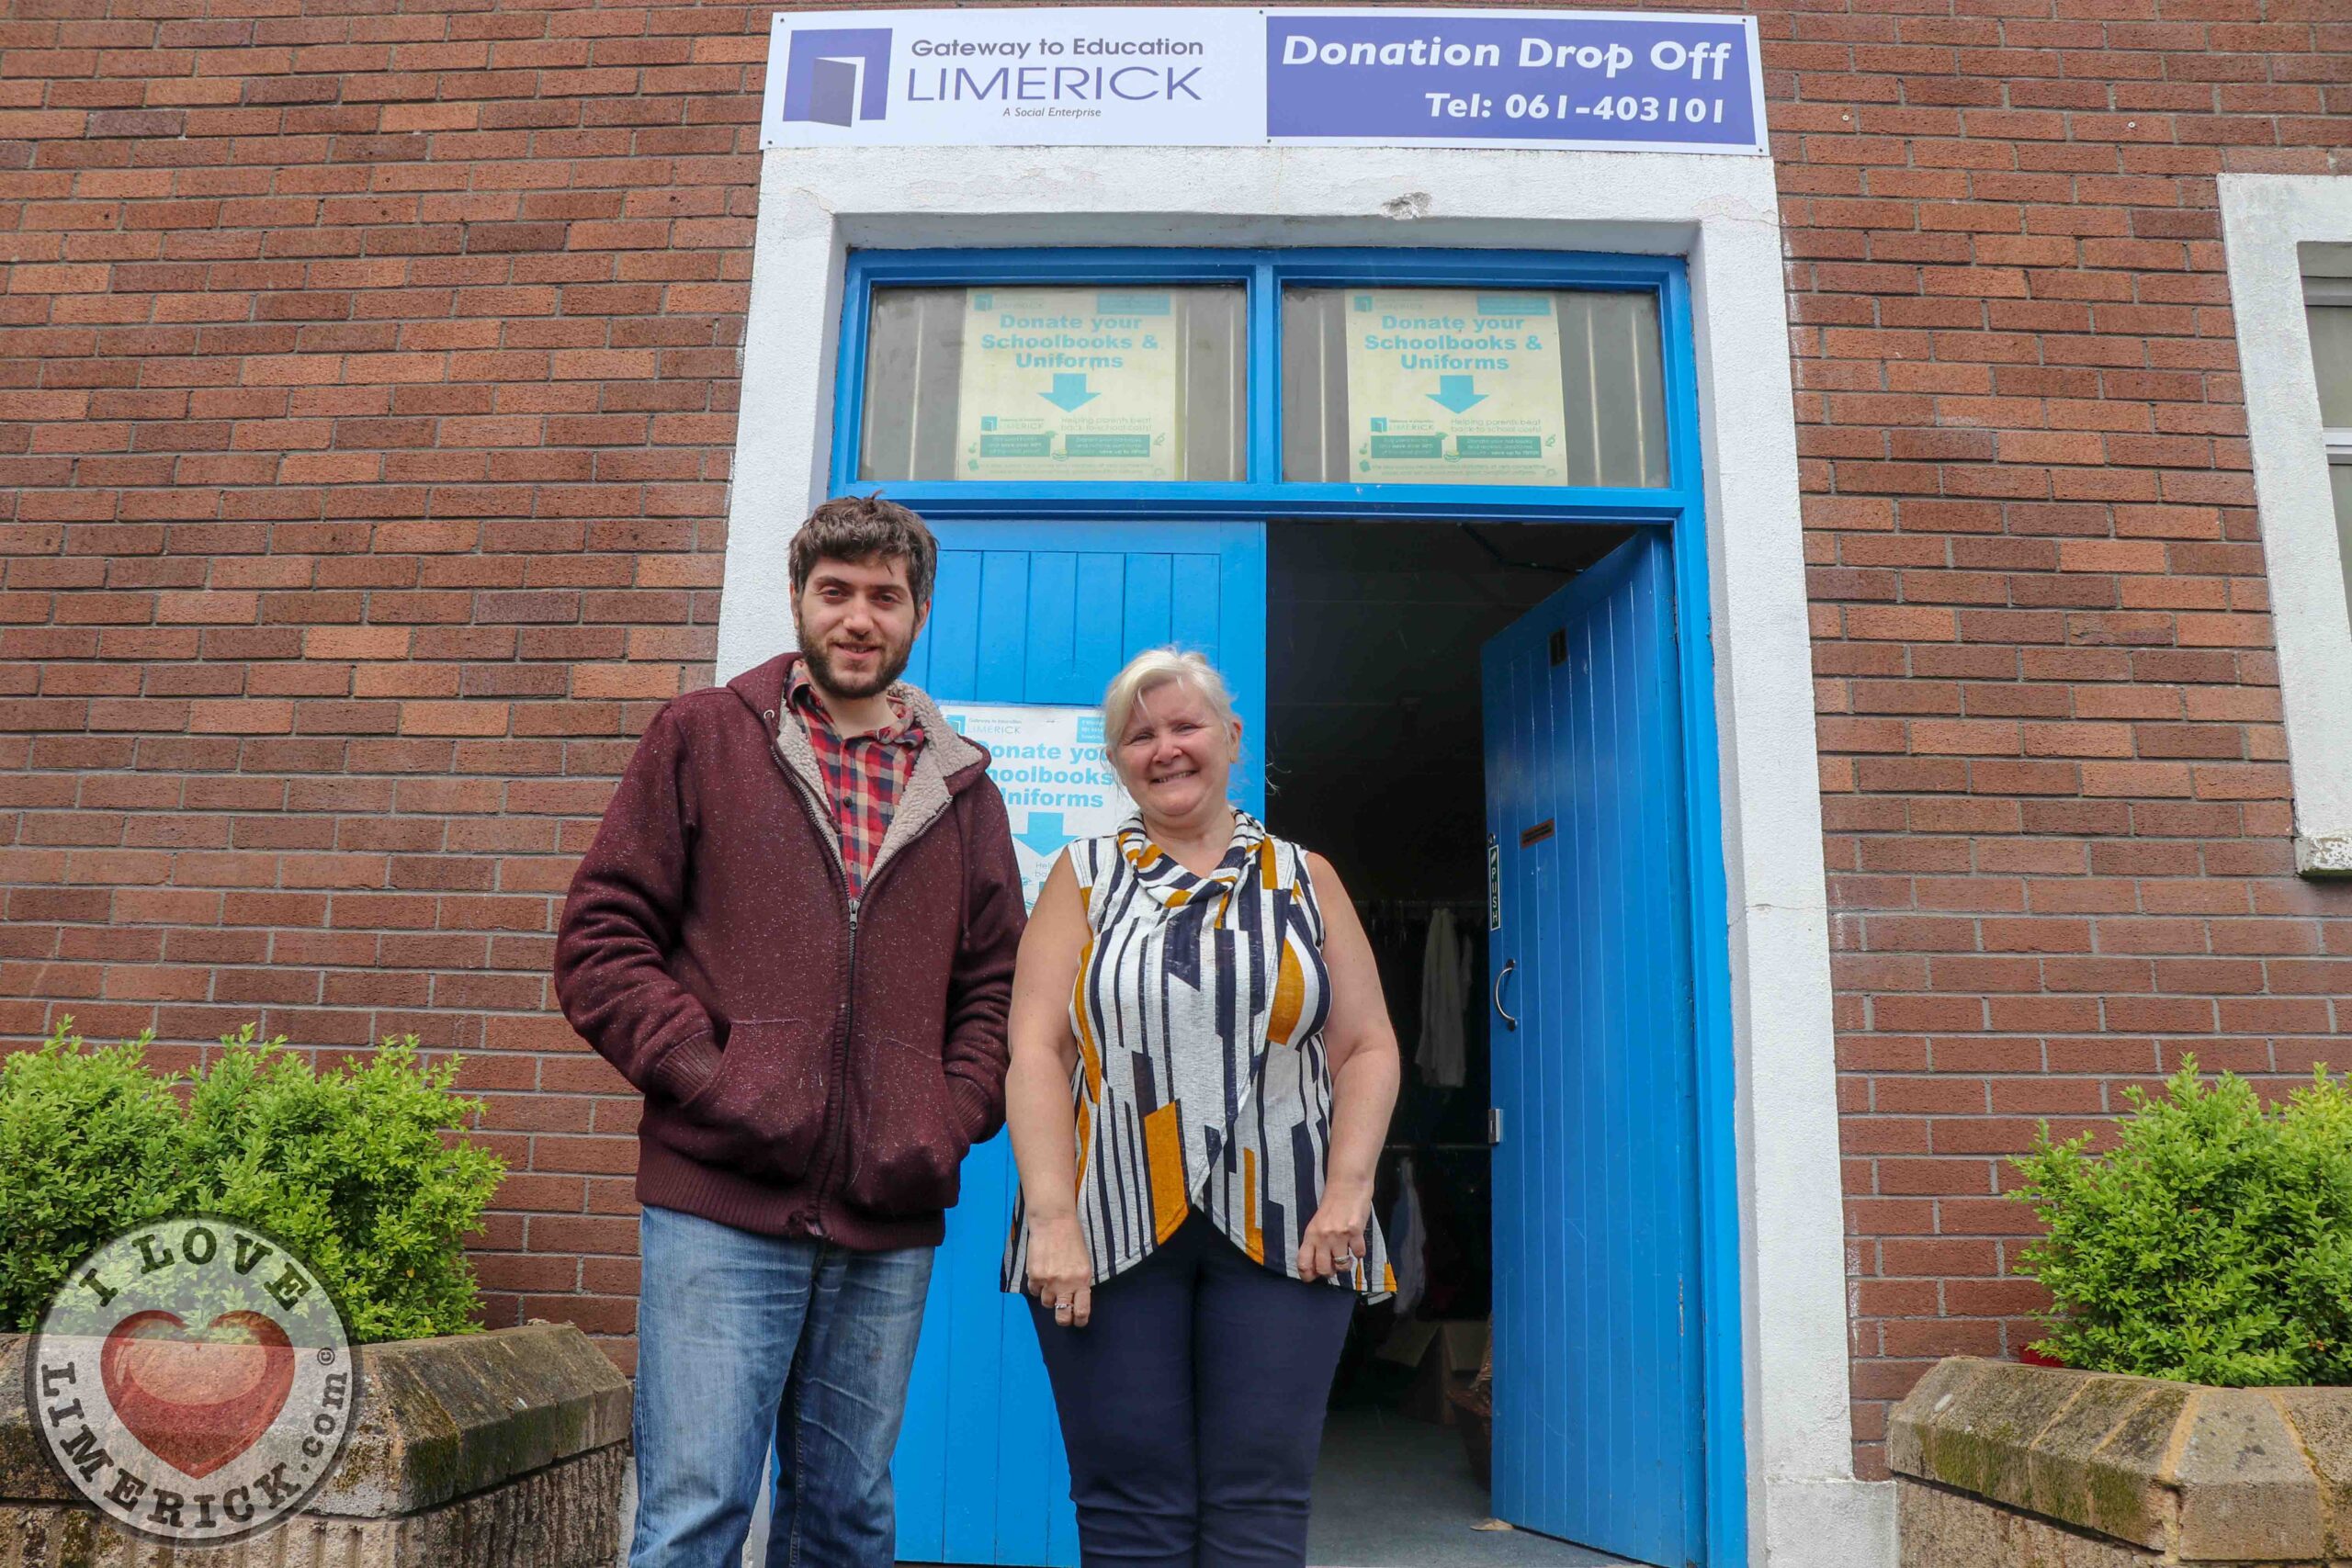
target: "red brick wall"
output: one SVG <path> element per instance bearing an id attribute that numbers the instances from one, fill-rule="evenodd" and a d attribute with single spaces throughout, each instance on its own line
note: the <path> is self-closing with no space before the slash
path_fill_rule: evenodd
<path id="1" fill-rule="evenodd" d="M 479 1257 L 493 1321 L 570 1317 L 633 1357 L 632 1095 L 551 1013 L 545 973 L 559 897 L 614 772 L 657 701 L 708 679 L 755 183 L 754 126 L 768 9 L 701 5 L 356 6 L 319 0 L 17 0 L 0 31 L 0 1036 L 31 1039 L 64 1012 L 98 1037 L 154 1028 L 171 1062 L 248 1017 L 308 1046 L 354 1046 L 395 1031 L 462 1051 L 511 1176 Z M 2291 1074 L 2323 1054 L 2352 978 L 2352 897 L 2291 876 L 2286 776 L 2213 191 L 2222 169 L 2332 171 L 2352 133 L 2352 27 L 2327 0 L 1873 0 L 1763 17 L 1784 210 L 1819 674 L 1854 1274 L 1858 1458 L 1874 1474 L 1884 1405 L 1940 1352 L 2015 1350 L 2034 1292 L 2008 1275 L 2021 1216 L 1995 1195 L 2038 1117 L 2080 1125 L 2193 1046 L 2209 1065 Z"/>
<path id="2" fill-rule="evenodd" d="M 2031 1339 L 2039 1289 L 2011 1273 L 2031 1216 L 1997 1195 L 2041 1118 L 2063 1134 L 2088 1127 L 2193 1049 L 2206 1067 L 2293 1075 L 2352 1054 L 2328 1035 L 2352 1023 L 2352 889 L 2298 881 L 2268 609 L 2216 202 L 2217 172 L 2352 172 L 2352 24 L 2331 0 L 1993 0 L 1959 8 L 1886 3 L 1765 20 L 1785 231 L 1813 607 L 1841 1078 L 1859 1464 L 1879 1476 L 1885 1409 L 1940 1354 L 2011 1355 Z"/>
<path id="3" fill-rule="evenodd" d="M 398 1032 L 467 1052 L 466 1084 L 489 1100 L 486 1137 L 513 1168 L 479 1259 L 493 1323 L 541 1314 L 628 1337 L 634 1315 L 633 1094 L 553 1016 L 548 973 L 560 897 L 616 773 L 659 700 L 709 680 L 751 237 L 765 13 L 722 6 L 187 5 L 169 0 L 17 0 L 0 39 L 0 872 L 6 918 L 0 1032 L 26 1039 L 69 1012 L 87 1034 L 201 1042 L 250 1018 L 305 1046 L 356 1045 Z"/>

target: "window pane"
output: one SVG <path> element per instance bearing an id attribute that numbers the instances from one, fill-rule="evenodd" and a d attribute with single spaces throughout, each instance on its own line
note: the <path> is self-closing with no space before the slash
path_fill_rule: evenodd
<path id="1" fill-rule="evenodd" d="M 2352 428 L 2352 305 L 2311 305 L 2306 311 L 2320 395 L 2324 424 L 2330 428 Z"/>
<path id="2" fill-rule="evenodd" d="M 1284 291 L 1283 308 L 1283 478 L 1296 481 L 1659 487 L 1669 482 L 1657 297 L 1646 292 L 1295 288 Z"/>
<path id="3" fill-rule="evenodd" d="M 1238 287 L 1091 286 L 876 289 L 872 299 L 857 477 L 871 480 L 1041 480 L 1240 481 L 1246 475 L 1246 290 Z"/>
<path id="4" fill-rule="evenodd" d="M 2347 600 L 2352 602 L 2352 462 L 2334 462 L 2329 468 L 2339 547 L 2339 561 L 2345 575 Z"/>

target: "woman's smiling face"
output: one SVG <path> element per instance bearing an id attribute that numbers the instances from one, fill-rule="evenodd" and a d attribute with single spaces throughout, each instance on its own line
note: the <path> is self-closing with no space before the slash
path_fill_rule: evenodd
<path id="1" fill-rule="evenodd" d="M 1117 739 L 1118 771 L 1134 799 L 1154 818 L 1182 820 L 1212 805 L 1224 806 L 1231 766 L 1238 757 L 1241 727 L 1238 719 L 1221 723 L 1212 704 L 1185 681 L 1170 680 L 1154 685 L 1138 694 L 1123 733 Z"/>

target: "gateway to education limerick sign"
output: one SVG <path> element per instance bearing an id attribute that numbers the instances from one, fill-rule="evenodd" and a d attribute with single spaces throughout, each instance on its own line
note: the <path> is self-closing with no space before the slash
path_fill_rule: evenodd
<path id="1" fill-rule="evenodd" d="M 1767 151 L 1758 34 L 1752 18 L 1666 14 L 1444 10 L 1269 10 L 1209 6 L 780 12 L 774 17 L 762 132 L 762 146 L 1126 145 L 1351 145 L 1488 146 L 1759 154 Z"/>

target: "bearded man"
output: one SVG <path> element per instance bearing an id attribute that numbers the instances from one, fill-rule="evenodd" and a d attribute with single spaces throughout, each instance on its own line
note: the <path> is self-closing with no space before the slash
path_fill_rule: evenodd
<path id="1" fill-rule="evenodd" d="M 876 497 L 845 497 L 820 505 L 792 540 L 789 570 L 798 650 L 666 705 L 650 723 L 573 880 L 555 955 L 556 987 L 570 1023 L 644 1094 L 638 1175 L 642 1268 L 634 1436 L 639 1493 L 630 1568 L 731 1568 L 740 1556 L 772 1444 L 778 1464 L 768 1563 L 890 1568 L 896 1538 L 890 1472 L 931 1269 L 966 1152 L 1002 1124 L 1009 988 L 1025 916 L 1006 811 L 983 748 L 955 732 L 928 695 L 899 680 L 930 609 L 937 545 L 916 513 Z"/>

